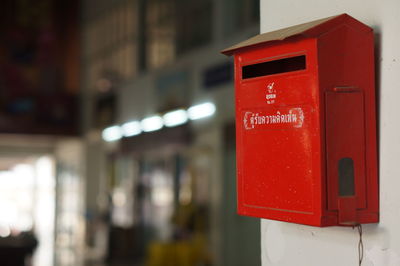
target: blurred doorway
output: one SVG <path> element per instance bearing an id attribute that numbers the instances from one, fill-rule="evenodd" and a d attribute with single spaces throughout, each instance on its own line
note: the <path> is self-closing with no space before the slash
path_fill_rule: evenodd
<path id="1" fill-rule="evenodd" d="M 0 257 L 0 265 L 24 265 L 24 254 L 28 255 L 27 266 L 81 266 L 82 262 L 84 228 L 83 223 L 83 201 L 84 197 L 82 175 L 82 146 L 79 138 L 67 138 L 33 135 L 8 135 L 2 134 L 0 138 Z"/>
<path id="2" fill-rule="evenodd" d="M 2 214 L 0 217 L 0 225 L 1 249 L 5 250 L 9 250 L 9 246 L 17 246 L 9 256 L 23 256 L 27 255 L 27 259 L 32 263 L 26 265 L 41 266 L 53 266 L 54 245 L 55 207 L 55 183 L 54 158 L 49 155 L 31 155 L 29 156 L 14 156 L 10 157 L 4 156 L 0 157 L 0 210 Z"/>

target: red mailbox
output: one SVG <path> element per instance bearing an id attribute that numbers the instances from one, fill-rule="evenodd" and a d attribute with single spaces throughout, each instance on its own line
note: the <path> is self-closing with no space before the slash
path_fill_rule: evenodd
<path id="1" fill-rule="evenodd" d="M 378 222 L 379 217 L 375 96 L 374 79 L 374 38 L 372 29 L 346 14 L 335 16 L 259 35 L 222 51 L 225 55 L 234 55 L 235 72 L 237 167 L 238 214 L 316 226 L 350 225 Z"/>

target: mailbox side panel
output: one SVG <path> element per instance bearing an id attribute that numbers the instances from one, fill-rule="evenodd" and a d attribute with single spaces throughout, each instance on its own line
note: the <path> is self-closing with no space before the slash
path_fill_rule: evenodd
<path id="1" fill-rule="evenodd" d="M 374 43 L 372 31 L 359 30 L 358 22 L 351 19 L 347 23 L 335 28 L 318 38 L 318 53 L 320 85 L 321 90 L 320 94 L 325 96 L 321 98 L 321 129 L 325 136 L 321 140 L 324 164 L 322 175 L 326 175 L 322 185 L 326 187 L 327 195 L 325 200 L 324 216 L 326 220 L 334 220 L 333 224 L 344 224 L 340 221 L 341 213 L 349 213 L 353 224 L 378 222 L 379 216 L 377 157 L 376 119 L 374 68 Z M 340 168 L 340 158 L 350 158 L 354 164 L 350 169 L 354 177 L 354 195 L 346 195 L 347 198 L 354 198 L 354 203 L 350 201 L 346 204 L 342 204 L 345 197 L 341 197 Z M 332 107 L 341 108 L 336 102 L 345 101 L 347 105 L 342 108 L 348 108 L 348 116 L 339 110 L 333 110 Z M 354 145 L 350 149 L 346 146 L 352 138 Z M 350 123 L 348 119 L 355 119 L 357 116 L 357 121 Z M 353 206 L 351 210 L 342 206 Z M 341 128 L 332 128 L 333 124 Z"/>
<path id="2" fill-rule="evenodd" d="M 323 226 L 322 213 L 322 200 L 324 193 L 322 189 L 321 166 L 321 144 L 319 108 L 320 103 L 316 43 L 316 39 L 293 39 L 248 49 L 237 53 L 235 57 L 236 134 L 237 138 L 237 180 L 238 214 L 318 226 Z M 296 68 L 291 64 L 297 64 Z"/>

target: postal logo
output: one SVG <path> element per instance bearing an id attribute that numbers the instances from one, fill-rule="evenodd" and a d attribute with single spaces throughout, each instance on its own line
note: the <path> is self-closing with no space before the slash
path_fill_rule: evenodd
<path id="1" fill-rule="evenodd" d="M 272 83 L 267 84 L 266 94 L 265 99 L 267 100 L 267 104 L 274 104 L 277 96 L 276 93 L 276 89 L 274 88 L 275 86 L 275 82 L 270 82 Z"/>

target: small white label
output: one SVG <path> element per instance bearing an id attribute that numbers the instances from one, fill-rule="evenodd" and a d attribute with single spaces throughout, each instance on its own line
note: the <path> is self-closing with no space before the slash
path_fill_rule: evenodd
<path id="1" fill-rule="evenodd" d="M 274 87 L 275 86 L 275 82 L 272 82 L 268 84 L 267 87 L 265 99 L 267 100 L 267 104 L 271 104 L 275 103 L 275 99 L 277 98 L 276 91 Z"/>

